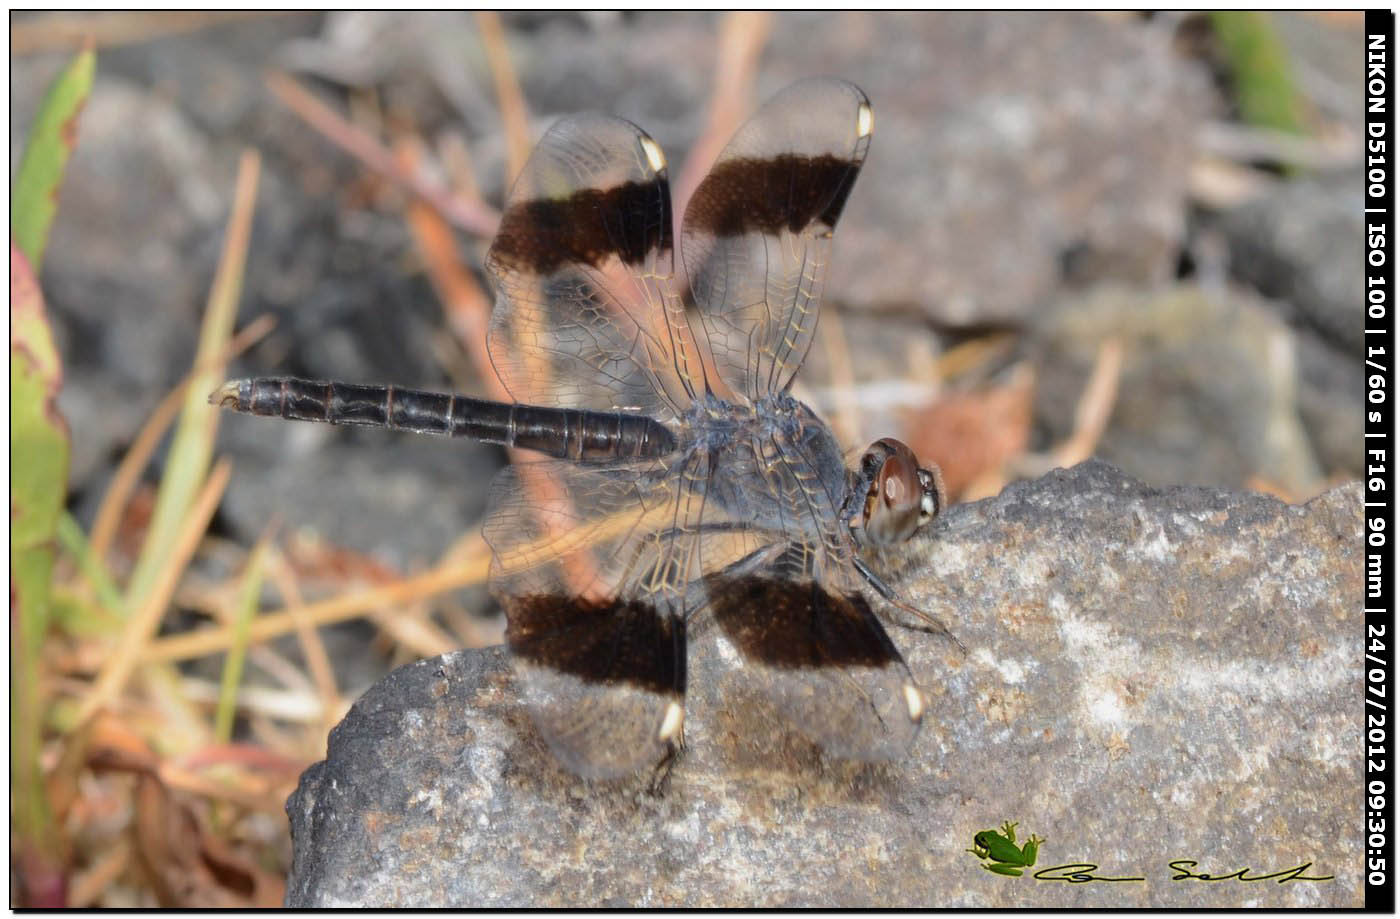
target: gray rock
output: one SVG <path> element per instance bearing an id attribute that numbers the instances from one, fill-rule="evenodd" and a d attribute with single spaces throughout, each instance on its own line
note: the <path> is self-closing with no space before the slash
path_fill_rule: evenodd
<path id="1" fill-rule="evenodd" d="M 1123 467 L 1130 474 L 1154 484 L 1182 483 L 1240 489 L 1256 478 L 1297 495 L 1312 495 L 1322 486 L 1318 464 L 1299 416 L 1295 334 L 1270 305 L 1242 289 L 1213 291 L 1185 284 L 1154 292 L 1107 286 L 1068 295 L 1046 315 L 1036 331 L 1038 367 L 1035 415 L 1056 443 L 1071 433 L 1075 409 L 1102 341 L 1115 337 L 1123 344 L 1123 364 L 1112 414 L 1094 455 Z M 1333 410 L 1357 414 L 1351 401 L 1334 403 Z"/>
<path id="2" fill-rule="evenodd" d="M 1364 350 L 1364 278 L 1360 268 L 1365 257 L 1363 216 L 1363 174 L 1359 170 L 1304 178 L 1278 184 L 1269 194 L 1224 214 L 1220 219 L 1230 247 L 1232 273 L 1281 303 L 1286 315 L 1336 346 L 1358 355 Z"/>
<path id="3" fill-rule="evenodd" d="M 222 419 L 220 445 L 240 459 L 221 507 L 222 521 L 241 538 L 252 540 L 275 516 L 291 517 L 297 527 L 308 528 L 341 547 L 367 553 L 402 570 L 437 556 L 481 519 L 486 499 L 485 485 L 500 466 L 500 450 L 468 441 L 341 428 L 268 419 L 231 417 Z"/>
<path id="4" fill-rule="evenodd" d="M 1304 333 L 1298 335 L 1298 403 L 1299 413 L 1324 473 L 1339 478 L 1362 478 L 1364 471 L 1364 411 L 1360 410 L 1365 398 L 1365 377 L 1361 358 L 1334 345 L 1319 335 Z"/>
<path id="5" fill-rule="evenodd" d="M 1353 483 L 1296 508 L 1262 495 L 1189 488 L 1151 489 L 1098 462 L 1013 486 L 996 498 L 953 508 L 931 533 L 884 563 L 913 602 L 944 617 L 968 649 L 965 655 L 928 633 L 896 629 L 893 635 L 931 699 L 924 730 L 908 759 L 878 766 L 829 760 L 782 724 L 741 671 L 728 669 L 708 636 L 692 643 L 687 750 L 659 794 L 648 793 L 648 777 L 591 785 L 559 769 L 525 719 L 500 650 L 460 652 L 400 669 L 366 694 L 331 735 L 327 760 L 309 769 L 287 806 L 296 850 L 286 901 L 293 906 L 1111 906 L 1361 906 L 1361 662 L 1353 641 L 1361 629 L 1361 497 Z M 974 834 L 1005 821 L 1046 838 L 1035 869 L 1092 861 L 1099 877 L 1145 877 L 1137 882 L 1072 884 L 989 874 L 967 850 Z M 1304 874 L 1333 880 L 1250 883 L 1171 881 L 1170 860 L 1195 859 L 1198 872 L 1266 874 L 1311 862 Z"/>

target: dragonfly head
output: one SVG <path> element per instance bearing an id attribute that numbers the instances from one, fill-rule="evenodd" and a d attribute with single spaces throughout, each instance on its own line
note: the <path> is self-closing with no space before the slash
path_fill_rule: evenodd
<path id="1" fill-rule="evenodd" d="M 862 458 L 857 479 L 858 486 L 865 485 L 864 504 L 852 525 L 861 530 L 868 541 L 877 545 L 889 545 L 905 541 L 942 511 L 947 501 L 941 475 L 936 466 L 929 468 L 921 467 L 913 451 L 902 442 L 891 438 L 884 438 L 872 444 Z"/>

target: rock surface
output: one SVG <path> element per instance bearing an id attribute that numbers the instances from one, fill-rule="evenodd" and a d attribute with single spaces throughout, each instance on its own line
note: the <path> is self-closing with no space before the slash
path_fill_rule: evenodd
<path id="1" fill-rule="evenodd" d="M 1363 274 L 1355 268 L 1365 259 L 1363 194 L 1364 176 L 1359 169 L 1280 183 L 1267 194 L 1223 215 L 1220 221 L 1229 241 L 1232 274 L 1250 283 L 1267 296 L 1287 302 L 1295 324 L 1313 328 L 1323 338 L 1357 356 L 1364 351 Z"/>
<path id="2" fill-rule="evenodd" d="M 931 699 L 924 729 L 908 759 L 879 766 L 829 760 L 784 726 L 741 672 L 726 668 L 710 632 L 692 642 L 687 752 L 657 795 L 645 777 L 591 785 L 562 771 L 549 757 L 516 703 L 512 678 L 499 650 L 461 652 L 399 669 L 365 695 L 331 735 L 327 760 L 309 769 L 287 806 L 296 847 L 287 904 L 307 906 L 1157 906 L 1359 907 L 1362 903 L 1360 761 L 1361 501 L 1358 485 L 1343 486 L 1299 507 L 1256 494 L 1145 486 L 1095 461 L 1009 488 L 997 498 L 955 507 L 927 535 L 884 564 L 912 603 L 941 615 L 968 649 L 965 656 L 931 635 L 897 628 L 891 632 Z M 1098 877 L 1142 877 L 1141 881 L 1077 884 L 991 874 L 967 850 L 975 834 L 1008 819 L 1045 838 L 1034 870 L 1087 862 Z M 1169 860 L 1194 859 L 1197 872 L 1267 874 L 1309 863 L 1302 875 L 1332 879 L 1257 882 L 1174 880 Z"/>

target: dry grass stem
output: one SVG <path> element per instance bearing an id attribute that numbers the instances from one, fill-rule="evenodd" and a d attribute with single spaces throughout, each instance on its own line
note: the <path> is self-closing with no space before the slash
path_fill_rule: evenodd
<path id="1" fill-rule="evenodd" d="M 11 54 L 18 55 L 75 48 L 90 37 L 99 48 L 151 41 L 164 37 L 218 25 L 276 15 L 290 15 L 297 11 L 104 11 L 50 15 L 10 23 Z"/>
<path id="2" fill-rule="evenodd" d="M 1092 371 L 1076 408 L 1073 432 L 1069 438 L 1051 454 L 1056 466 L 1068 467 L 1083 461 L 1092 456 L 1106 428 L 1115 403 L 1122 365 L 1123 345 L 1117 338 L 1110 338 L 1100 344 Z"/>
<path id="3" fill-rule="evenodd" d="M 508 184 L 523 168 L 532 146 L 529 125 L 528 109 L 511 60 L 499 14 L 487 11 L 479 11 L 475 15 L 485 49 L 497 96 L 506 143 L 506 163 Z"/>
<path id="4" fill-rule="evenodd" d="M 352 592 L 326 601 L 309 604 L 300 609 L 301 619 L 313 626 L 321 626 L 365 615 L 376 609 L 397 607 L 446 591 L 484 581 L 490 565 L 489 554 L 467 560 L 450 567 L 444 566 L 389 584 Z M 231 646 L 232 632 L 226 626 L 192 632 L 155 640 L 143 649 L 140 659 L 144 662 L 184 660 L 227 650 Z M 298 618 L 283 610 L 260 616 L 250 625 L 250 642 L 266 641 L 297 629 Z"/>
<path id="5" fill-rule="evenodd" d="M 289 722 L 309 724 L 320 722 L 323 714 L 323 709 L 319 699 L 311 692 L 295 692 L 287 689 L 247 686 L 240 686 L 235 693 L 236 707 Z M 204 680 L 186 677 L 180 681 L 180 688 L 186 698 L 201 705 L 214 706 L 219 702 L 221 688 L 218 684 Z"/>
<path id="6" fill-rule="evenodd" d="M 838 310 L 826 309 L 817 332 L 831 368 L 829 383 L 834 403 L 833 411 L 830 419 L 841 443 L 850 445 L 863 442 L 864 431 L 855 397 L 855 380 L 848 339 L 845 333 L 845 327 Z"/>
<path id="7" fill-rule="evenodd" d="M 318 632 L 305 615 L 305 604 L 294 572 L 280 552 L 275 552 L 271 558 L 270 573 L 286 607 L 294 626 L 302 652 L 324 711 L 329 714 L 338 711 L 341 705 L 340 694 L 328 654 Z"/>
<path id="8" fill-rule="evenodd" d="M 773 17 L 770 12 L 728 12 L 721 22 L 714 73 L 714 89 L 706 112 L 704 128 L 677 175 L 673 187 L 675 220 L 680 220 L 691 195 L 721 151 L 751 109 L 757 64 L 772 28 Z"/>
<path id="9" fill-rule="evenodd" d="M 115 649 L 80 706 L 77 721 L 84 721 L 99 709 L 110 703 L 119 692 L 142 656 L 142 649 L 154 635 L 179 579 L 208 525 L 228 483 L 232 468 L 229 460 L 221 460 L 214 468 L 196 499 L 175 541 L 171 556 L 159 572 L 151 590 L 142 604 L 130 617 Z"/>

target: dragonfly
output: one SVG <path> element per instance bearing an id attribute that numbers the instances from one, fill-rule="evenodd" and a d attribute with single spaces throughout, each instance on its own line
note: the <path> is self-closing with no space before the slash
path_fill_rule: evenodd
<path id="1" fill-rule="evenodd" d="M 940 474 L 895 438 L 877 440 L 851 469 L 830 427 L 789 391 L 814 338 L 835 226 L 865 160 L 873 129 L 873 109 L 863 90 L 839 79 L 809 79 L 785 88 L 742 125 L 690 197 L 676 238 L 665 156 L 657 142 L 628 120 L 596 113 L 563 117 L 541 138 L 510 193 L 484 264 L 498 291 L 488 331 L 488 353 L 511 403 L 387 386 L 273 377 L 229 381 L 210 400 L 241 413 L 461 437 L 540 453 L 545 459 L 509 464 L 491 484 L 484 535 L 493 552 L 489 585 L 506 616 L 506 640 L 525 705 L 545 742 L 566 767 L 590 779 L 622 776 L 671 760 L 684 743 L 688 637 L 714 633 L 793 727 L 835 757 L 874 761 L 901 758 L 916 740 L 927 700 L 876 613 L 867 591 L 936 623 L 901 600 L 862 557 L 909 540 L 947 503 Z"/>

